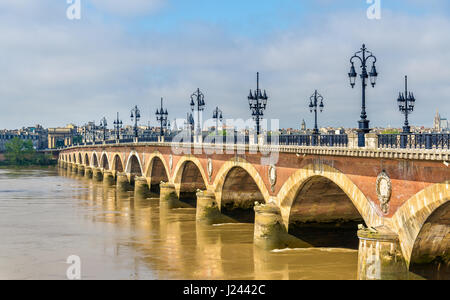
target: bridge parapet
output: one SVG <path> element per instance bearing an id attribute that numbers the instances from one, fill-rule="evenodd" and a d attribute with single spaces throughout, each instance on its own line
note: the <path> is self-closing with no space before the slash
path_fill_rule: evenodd
<path id="1" fill-rule="evenodd" d="M 103 145 L 78 145 L 65 148 L 64 151 L 72 151 L 78 149 L 107 148 L 135 147 L 139 146 L 170 147 L 175 153 L 191 154 L 202 153 L 202 150 L 212 153 L 229 153 L 244 152 L 255 153 L 259 152 L 264 153 L 293 153 L 301 155 L 347 156 L 357 157 L 395 159 L 416 160 L 426 160 L 450 162 L 450 149 L 429 149 L 409 148 L 405 149 L 401 148 L 383 148 L 371 147 L 361 148 L 348 146 L 344 147 L 314 146 L 275 145 L 268 144 L 262 145 L 234 144 L 209 144 L 205 143 L 201 144 L 166 142 L 141 142 L 139 143 L 128 143 Z"/>

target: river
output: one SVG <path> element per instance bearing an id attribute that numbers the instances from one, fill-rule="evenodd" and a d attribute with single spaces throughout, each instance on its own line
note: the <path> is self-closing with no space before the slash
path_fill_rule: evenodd
<path id="1" fill-rule="evenodd" d="M 301 249 L 289 249 L 267 252 L 255 249 L 253 245 L 253 224 L 223 224 L 215 226 L 197 225 L 195 219 L 195 209 L 159 210 L 159 199 L 136 199 L 133 193 L 118 193 L 115 188 L 109 188 L 100 183 L 70 175 L 66 171 L 55 169 L 0 170 L 0 279 L 66 279 L 66 272 L 69 266 L 66 261 L 69 256 L 76 255 L 81 259 L 81 279 L 231 279 L 235 280 L 260 279 L 356 279 L 357 250 L 325 248 Z"/>

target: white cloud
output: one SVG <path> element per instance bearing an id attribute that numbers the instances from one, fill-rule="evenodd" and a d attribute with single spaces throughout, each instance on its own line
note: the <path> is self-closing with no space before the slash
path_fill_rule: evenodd
<path id="1" fill-rule="evenodd" d="M 164 35 L 151 32 L 128 35 L 117 25 L 113 27 L 88 18 L 76 23 L 66 20 L 45 22 L 46 11 L 35 11 L 35 17 L 19 23 L 10 19 L 0 19 L 0 42 L 2 54 L 0 61 L 0 98 L 4 107 L 0 112 L 0 128 L 10 128 L 41 123 L 47 126 L 56 126 L 71 122 L 81 124 L 90 120 L 99 120 L 104 116 L 112 118 L 118 110 L 126 122 L 129 111 L 135 103 L 143 110 L 143 123 L 151 119 L 155 125 L 153 114 L 161 96 L 165 98 L 171 118 L 184 117 L 189 108 L 189 96 L 198 86 L 205 92 L 207 104 L 207 116 L 212 115 L 212 109 L 218 106 L 223 110 L 225 118 L 249 118 L 246 97 L 250 88 L 255 88 L 255 72 L 261 71 L 261 83 L 271 96 L 267 113 L 268 118 L 280 118 L 282 126 L 298 127 L 303 118 L 312 126 L 312 117 L 307 108 L 309 96 L 317 89 L 324 95 L 326 108 L 319 121 L 321 125 L 356 127 L 360 111 L 360 88 L 350 89 L 346 75 L 349 70 L 349 58 L 365 42 L 378 58 L 379 84 L 375 89 L 368 89 L 368 114 L 373 126 L 402 126 L 402 117 L 397 110 L 395 101 L 399 91 L 403 90 L 403 76 L 409 74 L 410 87 L 418 100 L 415 113 L 410 117 L 413 124 L 431 125 L 437 107 L 450 118 L 449 86 L 450 70 L 447 66 L 450 61 L 450 19 L 432 16 L 426 17 L 398 16 L 385 12 L 381 21 L 368 21 L 364 15 L 343 14 L 313 17 L 302 22 L 309 25 L 267 35 L 262 39 L 244 39 L 205 24 L 203 28 L 184 26 L 179 32 Z"/>

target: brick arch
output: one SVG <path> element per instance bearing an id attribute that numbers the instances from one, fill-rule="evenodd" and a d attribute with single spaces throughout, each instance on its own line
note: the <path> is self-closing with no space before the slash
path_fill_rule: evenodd
<path id="1" fill-rule="evenodd" d="M 358 211 L 368 226 L 378 226 L 383 224 L 383 218 L 378 212 L 372 203 L 368 200 L 364 194 L 345 174 L 329 165 L 321 163 L 323 164 L 310 164 L 297 171 L 287 179 L 277 196 L 278 205 L 280 208 L 284 224 L 288 229 L 291 209 L 299 191 L 303 185 L 313 177 L 320 176 L 326 178 L 335 184 L 346 194 Z"/>
<path id="2" fill-rule="evenodd" d="M 127 162 L 125 169 L 125 172 L 129 174 L 133 174 L 139 176 L 143 176 L 144 174 L 142 165 L 141 160 L 137 152 L 133 151 L 129 154 Z"/>
<path id="3" fill-rule="evenodd" d="M 96 151 L 94 151 L 91 153 L 91 157 L 90 159 L 92 167 L 96 167 L 95 168 L 100 166 L 100 161 L 98 155 Z"/>
<path id="4" fill-rule="evenodd" d="M 178 162 L 174 173 L 172 182 L 174 183 L 176 191 L 181 201 L 182 200 L 186 200 L 191 204 L 195 206 L 197 201 L 193 202 L 192 201 L 196 200 L 195 189 L 208 189 L 208 181 L 205 172 L 199 159 L 191 155 L 187 155 L 182 157 Z M 182 182 L 183 178 L 183 175 L 195 175 L 193 174 L 186 174 L 185 172 L 191 173 L 195 173 L 197 169 L 200 174 L 200 182 L 198 176 L 196 176 L 196 182 Z"/>
<path id="5" fill-rule="evenodd" d="M 118 153 L 116 153 L 111 155 L 112 159 L 110 161 L 110 169 L 111 171 L 124 172 L 125 170 L 125 165 L 121 155 Z"/>
<path id="6" fill-rule="evenodd" d="M 186 163 L 191 162 L 196 165 L 200 172 L 204 183 L 206 187 L 208 182 L 206 174 L 199 159 L 194 156 L 189 155 L 187 156 L 183 156 L 178 162 L 175 168 L 173 175 L 172 181 L 178 189 L 181 182 L 181 181 L 183 173 L 183 169 Z"/>
<path id="7" fill-rule="evenodd" d="M 159 152 L 155 152 L 150 154 L 148 158 L 148 162 L 144 173 L 149 182 L 151 190 L 155 192 L 155 193 L 159 193 L 159 185 L 161 181 L 165 181 L 165 182 L 169 181 L 170 175 L 169 167 L 168 166 L 163 155 Z"/>
<path id="8" fill-rule="evenodd" d="M 84 164 L 87 168 L 88 167 L 91 165 L 91 159 L 90 161 L 88 153 L 85 153 L 84 156 Z"/>
<path id="9" fill-rule="evenodd" d="M 246 171 L 250 176 L 256 184 L 264 199 L 265 203 L 268 203 L 270 198 L 270 194 L 261 176 L 257 170 L 253 165 L 242 158 L 233 158 L 223 164 L 215 177 L 215 180 L 213 185 L 216 198 L 218 202 L 219 206 L 221 206 L 222 192 L 224 184 L 228 175 L 231 170 L 238 167 Z"/>
<path id="10" fill-rule="evenodd" d="M 401 248 L 408 265 L 410 264 L 412 252 L 416 241 L 423 226 L 429 217 L 439 208 L 450 201 L 450 181 L 445 182 L 432 185 L 421 191 L 406 201 L 395 213 L 391 220 L 391 226 L 399 236 Z"/>
<path id="11" fill-rule="evenodd" d="M 106 170 L 112 170 L 111 165 L 111 163 L 107 153 L 105 152 L 104 151 L 101 155 L 100 162 L 100 168 L 102 168 Z"/>

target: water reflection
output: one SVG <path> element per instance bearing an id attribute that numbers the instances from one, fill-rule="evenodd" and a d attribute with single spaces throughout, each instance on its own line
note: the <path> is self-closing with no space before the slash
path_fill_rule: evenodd
<path id="1" fill-rule="evenodd" d="M 0 269 L 8 273 L 0 273 L 0 279 L 19 278 L 65 279 L 65 259 L 72 254 L 81 255 L 83 268 L 83 279 L 356 279 L 357 251 L 333 249 L 295 249 L 271 252 L 261 251 L 253 247 L 253 224 L 226 224 L 211 226 L 196 224 L 194 208 L 170 210 L 160 206 L 159 199 L 146 199 L 135 197 L 134 192 L 120 193 L 115 189 L 63 170 L 42 172 L 36 171 L 14 171 L 0 170 L 0 180 L 7 183 L 9 193 L 0 190 L 0 207 L 2 214 L 0 225 L 10 222 L 17 230 L 25 232 L 20 238 L 29 240 L 29 248 L 22 248 L 21 253 L 15 253 L 11 234 L 3 230 L 1 234 L 10 235 L 1 246 Z M 21 198 L 11 212 L 3 218 L 9 199 L 19 196 L 21 189 L 38 190 L 42 193 L 40 209 L 30 205 L 34 200 L 25 196 Z M 33 254 L 42 252 L 38 241 L 48 237 L 48 228 L 44 224 L 51 227 L 55 238 L 47 240 L 50 248 L 44 258 Z M 32 254 L 35 260 L 34 264 L 21 264 L 21 269 L 9 272 L 17 262 L 23 261 L 23 254 Z M 16 217 L 25 210 L 31 217 L 26 220 Z M 33 234 L 25 233 L 31 227 L 43 230 L 33 230 Z M 52 256 L 55 261 L 49 262 L 45 257 Z M 62 204 L 55 207 L 54 203 Z"/>

